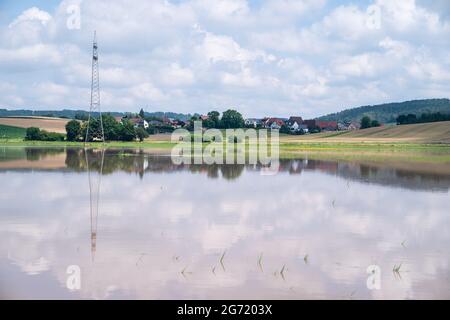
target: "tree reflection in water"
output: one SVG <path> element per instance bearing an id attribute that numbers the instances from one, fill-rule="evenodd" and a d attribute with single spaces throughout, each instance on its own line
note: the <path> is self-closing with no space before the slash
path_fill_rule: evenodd
<path id="1" fill-rule="evenodd" d="M 173 173 L 183 171 L 188 171 L 195 174 L 203 174 L 212 179 L 225 179 L 231 181 L 238 179 L 244 172 L 259 171 L 263 168 L 258 164 L 254 165 L 200 164 L 174 164 L 169 155 L 153 154 L 141 149 L 103 149 L 100 153 L 97 149 L 65 148 L 9 148 L 0 159 L 0 171 L 3 170 L 1 164 L 5 162 L 23 159 L 33 162 L 33 166 L 28 167 L 22 163 L 18 162 L 17 170 L 40 170 L 39 163 L 43 164 L 41 170 L 61 170 L 80 172 L 88 171 L 106 175 L 116 172 L 125 172 L 131 174 L 137 174 L 142 180 L 146 173 Z M 315 171 L 338 176 L 347 180 L 414 190 L 420 190 L 446 192 L 450 189 L 450 171 L 444 166 L 401 163 L 397 165 L 369 163 L 354 161 L 349 162 L 328 160 L 316 160 L 304 158 L 297 159 L 280 159 L 279 174 L 300 175 L 305 172 Z M 53 169 L 48 161 L 54 157 L 64 155 L 65 152 L 65 159 L 63 163 L 56 162 Z M 7 170 L 14 170 L 14 166 L 9 162 Z"/>

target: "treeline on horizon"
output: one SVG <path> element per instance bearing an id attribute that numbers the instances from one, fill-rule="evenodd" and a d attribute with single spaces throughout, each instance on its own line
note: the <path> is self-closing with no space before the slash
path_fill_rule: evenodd
<path id="1" fill-rule="evenodd" d="M 89 112 L 85 110 L 72 110 L 68 109 L 58 110 L 34 110 L 24 109 L 16 110 L 0 109 L 0 117 L 42 116 L 43 117 L 53 117 L 67 119 L 87 120 L 88 118 Z M 181 120 L 187 120 L 194 116 L 198 116 L 198 114 L 186 114 L 182 113 L 168 112 L 157 111 L 155 112 L 145 112 L 145 116 L 150 117 L 164 118 L 163 117 L 178 119 Z M 109 114 L 115 117 L 122 117 L 131 114 L 130 112 L 111 112 L 107 111 L 103 113 Z M 98 117 L 98 113 L 94 112 L 93 115 Z"/>
<path id="2" fill-rule="evenodd" d="M 419 117 L 414 114 L 401 115 L 397 117 L 396 121 L 398 125 L 412 124 L 425 123 L 435 122 L 446 121 L 450 121 L 450 114 L 443 114 L 439 112 L 435 113 L 424 113 L 420 116 Z"/>

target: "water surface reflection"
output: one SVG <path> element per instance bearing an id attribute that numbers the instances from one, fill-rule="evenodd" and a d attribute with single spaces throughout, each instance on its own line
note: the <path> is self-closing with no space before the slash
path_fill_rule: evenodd
<path id="1" fill-rule="evenodd" d="M 449 257 L 447 245 L 450 239 L 448 207 L 450 174 L 425 172 L 419 168 L 403 168 L 365 164 L 301 159 L 281 161 L 280 174 L 273 176 L 261 175 L 258 166 L 227 166 L 173 165 L 168 156 L 148 154 L 141 150 L 107 150 L 12 148 L 0 154 L 0 297 L 5 298 L 163 298 L 404 298 L 450 298 Z M 80 291 L 71 292 L 65 288 L 67 265 L 80 265 L 82 272 L 82 286 Z M 373 264 L 380 265 L 382 272 L 381 290 L 369 291 L 366 286 L 366 267 Z M 393 265 L 403 264 L 399 277 L 392 272 Z"/>
<path id="2" fill-rule="evenodd" d="M 261 165 L 174 165 L 168 155 L 152 154 L 140 149 L 107 149 L 102 153 L 92 149 L 85 150 L 81 148 L 29 148 L 5 148 L 0 159 L 0 171 L 34 170 L 71 171 L 81 172 L 86 171 L 97 171 L 101 170 L 101 174 L 110 174 L 118 171 L 138 174 L 141 178 L 147 173 L 175 173 L 181 171 L 204 174 L 210 178 L 223 178 L 227 180 L 237 179 L 245 171 L 261 171 Z M 280 159 L 280 173 L 297 174 L 310 171 L 318 171 L 332 175 L 336 175 L 345 179 L 365 183 L 378 184 L 406 189 L 447 192 L 450 188 L 450 170 L 446 167 L 433 169 L 433 165 L 425 165 L 421 164 L 411 165 L 387 164 L 356 162 L 345 162 L 302 159 Z"/>

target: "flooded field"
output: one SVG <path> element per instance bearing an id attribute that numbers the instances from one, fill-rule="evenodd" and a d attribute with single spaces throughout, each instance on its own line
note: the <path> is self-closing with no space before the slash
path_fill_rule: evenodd
<path id="1" fill-rule="evenodd" d="M 431 170 L 425 166 L 409 166 L 300 159 L 281 160 L 279 173 L 275 175 L 263 175 L 259 166 L 249 165 L 175 165 L 168 156 L 151 154 L 138 150 L 90 150 L 63 148 L 0 147 L 0 298 L 112 299 L 116 298 L 149 299 L 450 299 L 450 172 Z M 71 286 L 74 266 L 80 277 L 80 288 Z M 380 288 L 367 286 L 376 276 Z"/>

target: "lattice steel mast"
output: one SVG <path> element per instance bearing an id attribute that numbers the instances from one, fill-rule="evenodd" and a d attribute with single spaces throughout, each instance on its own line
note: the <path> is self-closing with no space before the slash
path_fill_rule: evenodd
<path id="1" fill-rule="evenodd" d="M 90 108 L 87 127 L 85 141 L 85 145 L 89 140 L 89 132 L 91 129 L 91 132 L 93 139 L 98 139 L 104 142 L 104 133 L 100 103 L 100 95 L 99 76 L 98 53 L 98 48 L 96 36 L 96 32 L 94 31 L 93 49 L 92 60 L 92 68 L 91 91 L 91 97 Z M 98 123 L 91 128 L 91 117 L 95 117 L 97 114 L 99 118 L 100 125 L 98 127 Z"/>

